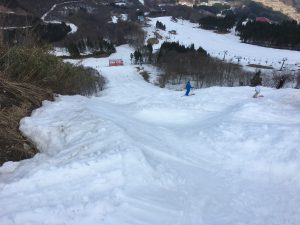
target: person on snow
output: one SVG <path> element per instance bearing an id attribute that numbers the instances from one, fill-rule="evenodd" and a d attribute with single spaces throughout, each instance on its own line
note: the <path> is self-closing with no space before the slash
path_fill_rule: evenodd
<path id="1" fill-rule="evenodd" d="M 261 83 L 257 84 L 259 85 L 256 85 L 255 89 L 255 93 L 253 97 L 254 98 L 256 98 L 262 96 L 261 94 L 260 96 L 261 88 Z"/>
<path id="2" fill-rule="evenodd" d="M 186 94 L 184 95 L 188 96 L 189 96 L 189 95 L 191 88 L 193 88 L 190 83 L 190 80 L 189 80 L 186 85 Z"/>

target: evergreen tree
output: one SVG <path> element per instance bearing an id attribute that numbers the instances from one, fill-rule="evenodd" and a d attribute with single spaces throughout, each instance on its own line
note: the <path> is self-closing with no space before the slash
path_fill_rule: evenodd
<path id="1" fill-rule="evenodd" d="M 147 47 L 149 54 L 148 59 L 150 63 L 152 62 L 152 58 L 153 50 L 152 44 L 149 43 L 147 46 Z"/>
<path id="2" fill-rule="evenodd" d="M 130 55 L 131 65 L 133 62 L 133 57 L 134 57 L 132 52 Z"/>
<path id="3" fill-rule="evenodd" d="M 272 24 L 253 21 L 243 26 L 239 23 L 236 29 L 239 33 L 240 38 L 243 42 L 250 43 L 254 43 L 270 47 L 275 47 L 291 49 L 296 50 L 300 50 L 300 25 L 295 21 L 285 21 L 280 24 Z"/>
<path id="4" fill-rule="evenodd" d="M 76 44 L 72 42 L 71 42 L 67 44 L 67 48 L 69 52 L 72 57 L 76 57 L 76 58 L 80 56 L 80 53 L 78 49 Z"/>
<path id="5" fill-rule="evenodd" d="M 166 27 L 162 22 L 158 21 L 156 23 L 156 28 L 163 30 L 166 30 Z"/>
<path id="6" fill-rule="evenodd" d="M 138 50 L 134 52 L 134 55 L 135 63 L 139 62 L 142 57 L 142 55 L 139 50 Z"/>

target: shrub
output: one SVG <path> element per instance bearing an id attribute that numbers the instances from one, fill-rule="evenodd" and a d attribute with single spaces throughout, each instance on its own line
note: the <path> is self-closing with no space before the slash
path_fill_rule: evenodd
<path id="1" fill-rule="evenodd" d="M 71 43 L 69 43 L 66 45 L 67 49 L 71 56 L 71 57 L 76 58 L 80 57 L 80 54 L 79 49 L 75 43 L 69 42 Z"/>
<path id="2" fill-rule="evenodd" d="M 147 71 L 144 71 L 140 72 L 140 76 L 141 74 L 142 76 L 146 82 L 149 82 L 150 75 L 149 74 Z"/>
<path id="3" fill-rule="evenodd" d="M 3 79 L 4 75 L 0 73 L 0 87 L 1 91 L 0 96 L 1 101 L 0 108 L 0 166 L 7 161 L 17 161 L 33 157 L 37 152 L 34 146 L 27 140 L 21 134 L 19 130 L 19 123 L 20 119 L 24 117 L 29 115 L 33 109 L 40 106 L 42 101 L 46 99 L 51 100 L 52 98 L 52 94 L 50 90 L 46 88 L 41 88 L 25 83 L 13 82 Z"/>
<path id="4" fill-rule="evenodd" d="M 250 85 L 254 87 L 254 86 L 261 85 L 262 83 L 262 78 L 260 77 L 261 73 L 260 69 L 258 72 L 256 72 L 252 79 L 250 81 Z"/>
<path id="5" fill-rule="evenodd" d="M 103 88 L 104 80 L 101 76 L 91 69 L 86 69 L 82 67 L 76 67 L 69 63 L 65 63 L 60 59 L 55 56 L 48 54 L 46 49 L 36 47 L 30 48 L 16 46 L 11 48 L 4 48 L 0 49 L 0 53 L 4 56 L 0 60 L 0 70 L 4 71 L 6 78 L 13 81 L 30 83 L 37 86 L 48 88 L 59 94 L 78 94 L 89 95 Z"/>
<path id="6" fill-rule="evenodd" d="M 299 89 L 300 89 L 300 72 L 297 77 L 297 83 L 296 88 Z"/>
<path id="7" fill-rule="evenodd" d="M 163 38 L 159 33 L 155 31 L 154 34 L 156 38 L 162 40 L 160 39 L 164 39 Z"/>
<path id="8" fill-rule="evenodd" d="M 147 40 L 147 44 L 151 44 L 152 45 L 160 43 L 158 42 L 160 41 L 156 38 L 150 38 Z"/>

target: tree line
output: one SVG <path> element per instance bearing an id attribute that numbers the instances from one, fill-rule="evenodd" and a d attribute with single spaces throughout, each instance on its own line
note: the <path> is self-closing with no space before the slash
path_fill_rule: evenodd
<path id="1" fill-rule="evenodd" d="M 161 86 L 163 87 L 167 84 L 181 84 L 190 78 L 194 83 L 195 87 L 199 88 L 218 85 L 221 86 L 250 85 L 250 80 L 253 74 L 248 72 L 243 71 L 239 65 L 224 62 L 218 59 L 210 57 L 205 50 L 201 48 L 195 49 L 194 45 L 188 46 L 188 47 L 181 45 L 177 42 L 168 43 L 164 42 L 158 52 L 156 64 L 164 72 L 159 81 Z"/>
<path id="2" fill-rule="evenodd" d="M 239 33 L 240 38 L 243 42 L 257 44 L 269 47 L 285 48 L 290 49 L 296 50 L 300 50 L 300 25 L 295 21 L 284 21 L 279 24 L 272 24 L 253 21 L 249 21 L 246 25 L 242 25 L 242 22 L 239 22 L 236 29 Z"/>
<path id="3" fill-rule="evenodd" d="M 97 38 L 93 38 L 87 37 L 79 40 L 75 42 L 69 41 L 71 42 L 66 42 L 65 45 L 67 48 L 69 52 L 72 57 L 79 57 L 81 53 L 84 53 L 88 51 L 92 52 L 92 54 L 100 56 L 103 55 L 109 55 L 115 52 L 116 52 L 116 50 L 114 44 L 106 40 L 99 36 Z"/>
<path id="4" fill-rule="evenodd" d="M 232 28 L 233 28 L 236 23 L 236 17 L 233 15 L 228 15 L 223 18 L 221 17 L 210 16 L 204 17 L 199 20 L 199 23 L 202 28 L 212 30 L 216 30 L 219 32 L 227 32 Z"/>
<path id="5" fill-rule="evenodd" d="M 141 48 L 137 50 L 133 51 L 135 52 L 130 54 L 131 63 L 134 64 L 151 63 L 153 62 L 153 49 L 152 44 L 149 44 L 145 45 Z"/>

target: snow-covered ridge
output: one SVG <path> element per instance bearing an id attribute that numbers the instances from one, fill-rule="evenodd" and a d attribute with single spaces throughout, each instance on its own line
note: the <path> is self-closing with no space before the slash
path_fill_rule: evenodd
<path id="1" fill-rule="evenodd" d="M 262 88 L 264 98 L 252 99 L 253 89 L 249 87 L 224 88 L 218 87 L 196 90 L 194 96 L 182 97 L 183 93 L 160 88 L 145 82 L 135 66 L 130 64 L 130 54 L 134 50 L 126 46 L 121 46 L 109 58 L 76 60 L 67 61 L 95 68 L 108 79 L 107 89 L 97 97 L 67 96 L 58 96 L 54 102 L 45 101 L 42 107 L 34 111 L 31 117 L 24 118 L 21 122 L 20 130 L 37 144 L 41 152 L 32 159 L 16 163 L 7 163 L 0 167 L 0 224 L 11 225 L 28 224 L 32 225 L 83 224 L 137 225 L 170 224 L 193 225 L 258 225 L 267 224 L 286 225 L 297 224 L 300 220 L 300 155 L 298 150 L 300 143 L 300 99 L 299 90 Z M 108 59 L 123 58 L 125 67 L 108 67 Z M 144 67 L 152 73 L 151 67 Z"/>

